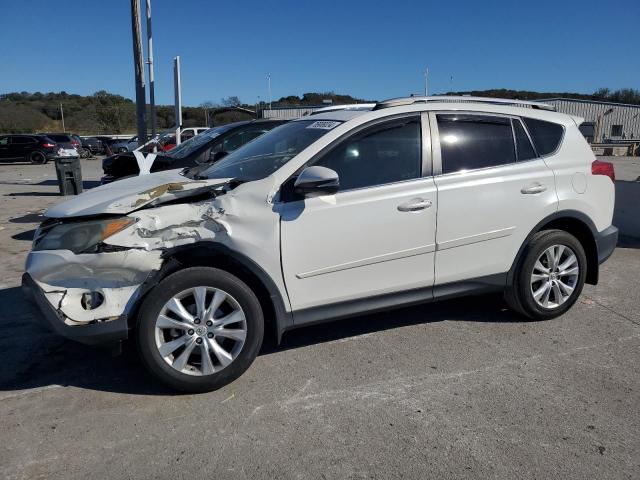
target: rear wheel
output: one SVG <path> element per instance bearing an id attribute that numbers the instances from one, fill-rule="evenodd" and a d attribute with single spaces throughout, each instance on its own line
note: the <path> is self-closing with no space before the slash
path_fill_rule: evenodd
<path id="1" fill-rule="evenodd" d="M 585 252 L 579 241 L 569 233 L 559 230 L 548 230 L 536 234 L 526 248 L 525 253 L 514 275 L 513 283 L 506 293 L 506 299 L 511 308 L 533 319 L 540 320 L 554 318 L 564 313 L 574 304 L 581 292 L 585 282 L 587 265 Z"/>
<path id="2" fill-rule="evenodd" d="M 47 161 L 46 157 L 42 152 L 38 151 L 34 151 L 29 154 L 28 159 L 32 164 L 45 164 Z"/>
<path id="3" fill-rule="evenodd" d="M 143 362 L 152 374 L 171 388 L 189 392 L 203 392 L 217 389 L 235 380 L 249 367 L 256 357 L 262 343 L 264 329 L 262 312 L 259 301 L 249 287 L 236 277 L 224 271 L 206 267 L 193 267 L 172 274 L 158 284 L 142 304 L 140 319 L 137 330 L 137 337 Z"/>

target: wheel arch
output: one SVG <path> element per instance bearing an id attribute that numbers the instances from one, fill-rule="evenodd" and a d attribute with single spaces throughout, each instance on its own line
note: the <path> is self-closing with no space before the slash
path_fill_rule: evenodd
<path id="1" fill-rule="evenodd" d="M 554 213 L 546 217 L 537 224 L 530 232 L 521 246 L 514 260 L 508 275 L 507 282 L 511 285 L 517 267 L 521 260 L 532 237 L 537 233 L 544 230 L 556 229 L 565 231 L 576 237 L 584 248 L 587 261 L 586 283 L 594 285 L 598 284 L 599 270 L 598 250 L 596 240 L 597 230 L 594 223 L 588 216 L 581 212 L 573 210 L 562 210 Z"/>
<path id="2" fill-rule="evenodd" d="M 275 341 L 279 343 L 284 332 L 293 324 L 291 313 L 286 311 L 284 301 L 280 292 L 272 278 L 257 264 L 246 256 L 223 245 L 209 242 L 200 242 L 170 249 L 163 254 L 163 266 L 145 282 L 143 289 L 129 317 L 129 327 L 134 328 L 138 318 L 139 308 L 147 294 L 161 281 L 169 275 L 183 269 L 196 266 L 209 266 L 224 270 L 236 276 L 248 285 L 257 296 L 263 310 L 265 322 L 265 330 L 272 334 Z"/>

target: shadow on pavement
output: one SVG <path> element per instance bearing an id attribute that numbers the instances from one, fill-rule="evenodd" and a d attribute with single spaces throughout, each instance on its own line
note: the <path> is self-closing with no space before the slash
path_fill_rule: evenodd
<path id="1" fill-rule="evenodd" d="M 17 192 L 5 194 L 4 196 L 13 197 L 22 197 L 27 196 L 32 197 L 30 196 L 37 197 L 44 197 L 59 196 L 61 195 L 57 192 L 39 192 L 34 191 L 30 192 Z"/>
<path id="2" fill-rule="evenodd" d="M 71 386 L 92 390 L 141 395 L 171 395 L 176 393 L 165 388 L 152 378 L 143 368 L 131 342 L 126 342 L 123 355 L 113 356 L 109 350 L 75 343 L 51 333 L 36 322 L 39 314 L 23 296 L 20 287 L 0 290 L 0 348 L 3 352 L 0 374 L 0 391 L 26 390 L 54 385 Z M 505 309 L 499 297 L 485 296 L 467 299 L 463 302 L 449 301 L 406 308 L 347 319 L 293 331 L 286 333 L 280 346 L 276 346 L 272 339 L 266 338 L 260 355 L 273 353 L 399 327 L 448 320 L 485 322 L 489 323 L 521 321 L 521 319 Z"/>
<path id="3" fill-rule="evenodd" d="M 487 323 L 506 323 L 527 321 L 523 318 L 508 310 L 500 295 L 482 295 L 418 305 L 390 310 L 373 314 L 368 314 L 313 326 L 292 330 L 284 334 L 281 344 L 277 346 L 266 337 L 261 354 L 273 353 L 337 340 L 401 327 L 438 322 L 448 320 Z"/>
<path id="4" fill-rule="evenodd" d="M 29 213 L 22 216 L 9 219 L 9 223 L 40 223 L 45 219 L 41 213 Z"/>
<path id="5" fill-rule="evenodd" d="M 83 189 L 89 189 L 94 188 L 101 185 L 100 181 L 92 180 L 83 180 Z M 37 183 L 30 184 L 30 185 L 47 186 L 58 186 L 58 182 L 57 179 L 47 179 L 49 180 L 44 180 Z"/>
<path id="6" fill-rule="evenodd" d="M 36 231 L 37 230 L 34 229 L 22 232 L 12 235 L 11 238 L 15 240 L 26 241 L 32 241 L 34 237 Z"/>
<path id="7" fill-rule="evenodd" d="M 123 355 L 113 356 L 109 350 L 97 347 L 91 347 L 69 341 L 52 333 L 37 323 L 38 312 L 32 309 L 31 305 L 24 297 L 20 287 L 0 290 L 0 348 L 3 352 L 0 374 L 0 391 L 10 391 L 39 388 L 52 385 L 71 386 L 102 391 L 147 395 L 169 395 L 173 393 L 156 382 L 144 371 L 133 350 L 129 348 L 125 350 Z"/>

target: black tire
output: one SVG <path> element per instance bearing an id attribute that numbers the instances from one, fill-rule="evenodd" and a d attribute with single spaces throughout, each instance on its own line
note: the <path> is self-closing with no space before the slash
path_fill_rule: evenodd
<path id="1" fill-rule="evenodd" d="M 222 387 L 235 380 L 246 371 L 255 359 L 260 349 L 264 333 L 264 324 L 263 315 L 259 300 L 248 286 L 235 276 L 225 271 L 208 267 L 193 267 L 182 270 L 170 275 L 159 283 L 147 296 L 142 303 L 136 328 L 136 334 L 140 355 L 145 366 L 158 380 L 175 390 L 193 393 L 208 392 Z M 244 311 L 247 330 L 245 342 L 237 356 L 230 364 L 218 371 L 208 375 L 195 376 L 176 370 L 163 359 L 156 344 L 155 333 L 156 321 L 163 307 L 174 295 L 197 286 L 207 286 L 223 290 L 232 296 Z"/>
<path id="2" fill-rule="evenodd" d="M 565 231 L 559 230 L 546 230 L 535 234 L 526 247 L 521 259 L 514 272 L 512 285 L 505 291 L 505 299 L 511 309 L 533 320 L 546 320 L 562 315 L 575 303 L 581 292 L 585 282 L 587 266 L 587 261 L 583 246 L 574 236 Z M 531 280 L 534 266 L 539 257 L 549 248 L 555 245 L 567 246 L 572 250 L 576 257 L 579 270 L 577 280 L 572 292 L 563 303 L 554 307 L 544 308 L 536 302 L 532 289 Z"/>
<path id="3" fill-rule="evenodd" d="M 32 164 L 41 165 L 47 163 L 47 159 L 44 153 L 43 153 L 39 151 L 34 151 L 29 154 L 28 159 Z"/>

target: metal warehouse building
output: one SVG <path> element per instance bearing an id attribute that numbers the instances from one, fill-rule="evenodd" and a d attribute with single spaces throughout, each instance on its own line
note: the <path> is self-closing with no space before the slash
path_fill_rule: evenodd
<path id="1" fill-rule="evenodd" d="M 558 112 L 584 117 L 585 121 L 581 129 L 591 143 L 596 143 L 630 141 L 640 139 L 640 105 L 636 105 L 564 98 L 552 98 L 538 100 L 554 106 Z"/>
<path id="2" fill-rule="evenodd" d="M 565 98 L 550 98 L 537 100 L 554 106 L 558 112 L 576 115 L 585 119 L 584 123 L 581 127 L 582 132 L 590 143 L 615 143 L 640 142 L 640 105 L 624 104 L 619 103 Z M 327 105 L 319 106 L 303 106 L 274 107 L 270 109 L 264 109 L 261 113 L 264 118 L 283 119 L 288 120 L 308 115 L 314 111 Z M 465 101 L 458 98 L 456 101 Z"/>
<path id="3" fill-rule="evenodd" d="M 330 105 L 322 105 L 320 106 L 307 106 L 272 107 L 271 109 L 266 109 L 262 110 L 262 118 L 285 120 L 290 120 L 305 116 L 318 109 L 329 106 Z"/>

